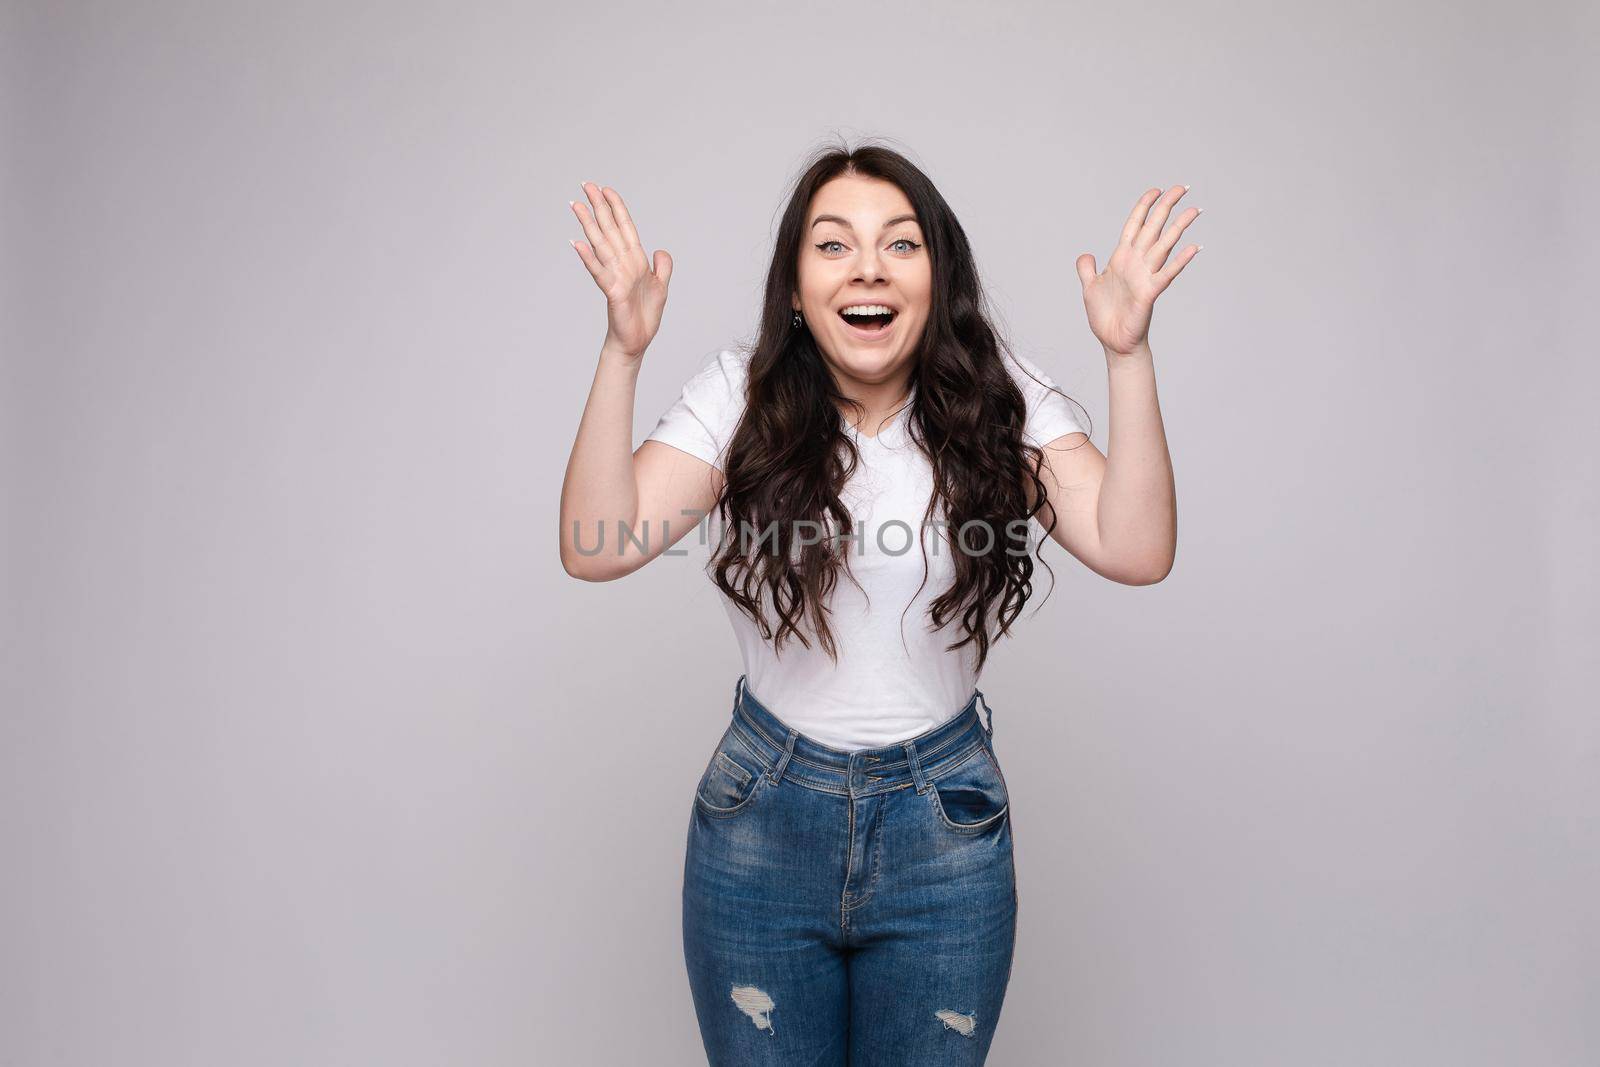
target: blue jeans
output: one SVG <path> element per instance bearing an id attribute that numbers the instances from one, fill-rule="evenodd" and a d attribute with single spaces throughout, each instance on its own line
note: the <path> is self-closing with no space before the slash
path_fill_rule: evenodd
<path id="1" fill-rule="evenodd" d="M 988 728 L 978 714 L 979 691 L 953 719 L 908 741 L 853 753 L 832 749 L 790 728 L 752 696 L 742 675 L 736 686 L 732 722 L 716 745 L 698 785 L 688 832 L 682 904 L 685 961 L 702 1038 L 711 1067 L 889 1067 L 984 1064 L 994 1034 L 1012 966 L 1017 899 L 1007 792 Z"/>

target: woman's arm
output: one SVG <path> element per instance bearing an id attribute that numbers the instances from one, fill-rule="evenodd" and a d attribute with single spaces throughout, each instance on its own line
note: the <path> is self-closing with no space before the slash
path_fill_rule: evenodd
<path id="1" fill-rule="evenodd" d="M 1108 454 L 1102 455 L 1083 433 L 1070 434 L 1046 445 L 1041 478 L 1058 523 L 1051 537 L 1098 574 L 1123 584 L 1144 585 L 1161 581 L 1170 573 L 1176 553 L 1176 507 L 1174 478 L 1159 407 L 1148 331 L 1155 299 L 1198 252 L 1200 246 L 1190 245 L 1168 264 L 1167 258 L 1184 229 L 1201 214 L 1198 208 L 1162 233 L 1170 212 L 1189 187 L 1177 185 L 1163 194 L 1159 189 L 1147 191 L 1136 204 L 1104 273 L 1096 273 L 1094 257 L 1086 252 L 1077 262 L 1091 329 L 1101 341 L 1108 364 L 1110 419 Z"/>
<path id="2" fill-rule="evenodd" d="M 1176 544 L 1176 507 L 1173 474 L 1157 400 L 1152 354 L 1147 346 L 1125 358 L 1108 352 L 1110 442 L 1105 456 L 1081 432 L 1066 435 L 1044 446 L 1046 462 L 1040 475 L 1057 522 L 1050 537 L 1099 575 L 1126 585 L 1147 585 L 1162 581 L 1173 567 Z"/>
<path id="3" fill-rule="evenodd" d="M 645 441 L 636 452 L 631 449 L 635 388 L 640 362 L 607 346 L 603 348 L 566 471 L 561 494 L 560 556 L 567 574 L 589 581 L 609 581 L 632 573 L 681 540 L 712 507 L 720 490 L 720 472 L 700 459 L 656 441 Z"/>
<path id="4" fill-rule="evenodd" d="M 636 382 L 646 349 L 659 328 L 672 267 L 668 252 L 657 250 L 653 265 L 644 255 L 635 226 L 619 194 L 585 182 L 589 206 L 570 202 L 589 241 L 571 243 L 607 299 L 608 327 L 591 388 L 567 466 L 561 494 L 559 543 L 561 563 L 570 576 L 602 582 L 632 573 L 681 539 L 713 504 L 720 488 L 715 469 L 704 461 L 658 442 L 646 441 L 636 453 L 631 447 Z"/>

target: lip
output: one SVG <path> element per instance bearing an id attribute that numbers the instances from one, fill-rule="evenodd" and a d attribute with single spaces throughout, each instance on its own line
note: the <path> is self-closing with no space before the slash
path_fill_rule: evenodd
<path id="1" fill-rule="evenodd" d="M 836 316 L 852 336 L 863 343 L 874 343 L 886 340 L 894 331 L 903 312 L 900 307 L 887 301 L 862 299 L 848 302 L 836 309 Z M 894 314 L 888 326 L 876 332 L 868 332 L 854 325 L 840 313 L 843 308 L 867 304 L 874 304 L 889 307 Z"/>

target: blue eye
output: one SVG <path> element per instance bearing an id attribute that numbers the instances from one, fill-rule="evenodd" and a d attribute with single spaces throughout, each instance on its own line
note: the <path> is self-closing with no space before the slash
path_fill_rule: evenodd
<path id="1" fill-rule="evenodd" d="M 907 250 L 908 253 L 913 252 L 921 248 L 921 244 L 905 237 L 892 242 L 891 247 L 902 244 L 910 246 Z M 819 251 L 827 252 L 828 246 L 838 245 L 842 248 L 842 242 L 835 240 L 830 240 L 821 242 L 816 245 Z"/>

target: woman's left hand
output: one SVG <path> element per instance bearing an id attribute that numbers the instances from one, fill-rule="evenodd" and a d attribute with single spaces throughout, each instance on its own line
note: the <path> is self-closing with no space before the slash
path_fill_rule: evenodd
<path id="1" fill-rule="evenodd" d="M 1187 209 L 1165 233 L 1161 232 L 1173 208 L 1190 187 L 1179 185 L 1164 192 L 1152 188 L 1141 196 L 1127 220 L 1118 243 L 1102 274 L 1097 271 L 1095 256 L 1086 252 L 1075 260 L 1091 330 L 1110 354 L 1130 354 L 1146 345 L 1154 302 L 1198 252 L 1200 245 L 1188 245 L 1168 263 L 1168 256 L 1186 227 L 1200 215 L 1201 209 Z"/>

